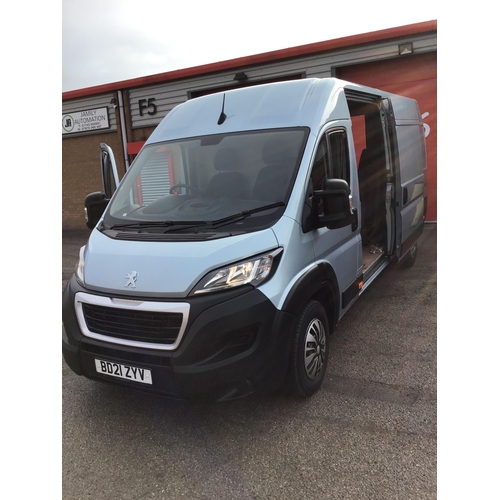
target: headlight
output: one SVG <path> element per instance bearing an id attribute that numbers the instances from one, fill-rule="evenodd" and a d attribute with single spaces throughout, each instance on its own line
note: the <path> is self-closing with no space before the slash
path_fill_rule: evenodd
<path id="1" fill-rule="evenodd" d="M 84 256 L 85 246 L 84 246 L 80 248 L 79 256 L 79 260 L 76 267 L 75 272 L 78 281 L 82 284 L 84 284 Z"/>
<path id="2" fill-rule="evenodd" d="M 282 249 L 282 247 L 272 252 L 267 253 L 233 265 L 215 270 L 209 273 L 198 283 L 190 294 L 193 295 L 223 290 L 236 287 L 241 285 L 250 284 L 254 286 L 258 286 L 272 276 L 277 266 Z"/>

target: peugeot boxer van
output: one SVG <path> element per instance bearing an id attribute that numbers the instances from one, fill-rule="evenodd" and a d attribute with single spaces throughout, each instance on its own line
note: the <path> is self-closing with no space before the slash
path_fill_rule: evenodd
<path id="1" fill-rule="evenodd" d="M 94 229 L 81 252 L 76 270 L 63 293 L 63 353 L 68 366 L 76 373 L 92 379 L 177 398 L 205 397 L 221 401 L 260 391 L 272 391 L 285 386 L 298 396 L 309 397 L 320 387 L 327 367 L 330 337 L 340 319 L 393 258 L 412 266 L 426 213 L 426 151 L 420 111 L 415 100 L 333 78 L 284 82 L 237 89 L 189 100 L 170 111 L 149 138 L 123 178 L 119 180 L 112 150 L 101 144 L 103 192 L 89 194 L 85 203 L 88 226 Z"/>

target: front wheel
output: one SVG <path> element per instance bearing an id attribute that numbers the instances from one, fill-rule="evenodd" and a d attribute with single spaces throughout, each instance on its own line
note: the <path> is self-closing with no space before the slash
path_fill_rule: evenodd
<path id="1" fill-rule="evenodd" d="M 327 367 L 329 347 L 329 331 L 327 315 L 322 305 L 316 301 L 310 301 L 303 310 L 298 322 L 294 333 L 288 378 L 288 387 L 293 394 L 303 397 L 310 397 L 318 390 L 323 380 Z"/>

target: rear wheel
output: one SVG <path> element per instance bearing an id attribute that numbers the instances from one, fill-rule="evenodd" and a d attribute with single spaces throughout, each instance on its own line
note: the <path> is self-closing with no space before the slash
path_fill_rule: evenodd
<path id="1" fill-rule="evenodd" d="M 318 390 L 323 380 L 327 367 L 329 347 L 329 331 L 327 315 L 322 305 L 316 301 L 310 301 L 303 310 L 296 327 L 294 334 L 288 378 L 288 387 L 293 394 L 303 397 L 309 397 Z"/>

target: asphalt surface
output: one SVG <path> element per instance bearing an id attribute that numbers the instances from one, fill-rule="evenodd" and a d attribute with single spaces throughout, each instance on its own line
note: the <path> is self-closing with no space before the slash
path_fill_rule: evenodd
<path id="1" fill-rule="evenodd" d="M 437 314 L 437 274 L 436 255 L 437 225 L 427 224 L 420 239 L 417 261 L 411 269 L 402 269 L 395 262 L 377 278 L 339 324 L 331 344 L 328 370 L 322 388 L 310 399 L 298 400 L 280 393 L 263 397 L 254 396 L 222 404 L 205 404 L 174 401 L 93 382 L 76 375 L 62 361 L 62 496 L 63 500 L 102 499 L 344 499 L 423 500 L 436 498 L 437 356 L 436 328 Z M 85 243 L 87 233 L 65 233 L 63 237 L 63 287 L 73 270 L 80 246 Z"/>

